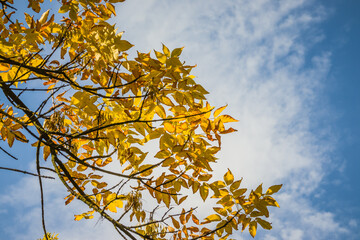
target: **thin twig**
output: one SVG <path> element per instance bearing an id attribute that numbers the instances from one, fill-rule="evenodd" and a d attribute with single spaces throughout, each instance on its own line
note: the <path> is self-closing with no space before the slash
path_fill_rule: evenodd
<path id="1" fill-rule="evenodd" d="M 42 178 L 55 179 L 54 177 L 48 176 L 39 175 L 34 173 L 29 172 L 22 170 L 12 168 L 2 167 L 0 165 L 0 169 L 12 171 L 18 172 L 34 176 L 40 177 Z"/>

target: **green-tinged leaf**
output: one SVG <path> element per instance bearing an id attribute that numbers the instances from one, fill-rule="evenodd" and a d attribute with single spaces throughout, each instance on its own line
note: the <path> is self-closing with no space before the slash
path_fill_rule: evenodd
<path id="1" fill-rule="evenodd" d="M 130 49 L 133 45 L 127 41 L 125 40 L 119 40 L 117 43 L 117 48 L 121 51 L 126 51 Z"/>
<path id="2" fill-rule="evenodd" d="M 175 48 L 171 53 L 171 57 L 177 57 L 181 55 L 183 48 L 184 47 L 180 48 Z"/>
<path id="3" fill-rule="evenodd" d="M 272 229 L 271 223 L 268 222 L 260 218 L 256 218 L 257 223 L 259 223 L 263 229 L 267 229 L 268 230 Z"/>
<path id="4" fill-rule="evenodd" d="M 233 192 L 237 190 L 240 186 L 242 180 L 238 180 L 238 181 L 233 182 L 230 187 L 230 191 Z"/>
<path id="5" fill-rule="evenodd" d="M 260 184 L 256 189 L 254 192 L 261 195 L 262 193 L 262 184 Z"/>
<path id="6" fill-rule="evenodd" d="M 269 190 L 266 191 L 266 195 L 271 195 L 277 192 L 281 189 L 282 185 L 282 184 L 278 185 L 274 185 L 267 189 Z"/>

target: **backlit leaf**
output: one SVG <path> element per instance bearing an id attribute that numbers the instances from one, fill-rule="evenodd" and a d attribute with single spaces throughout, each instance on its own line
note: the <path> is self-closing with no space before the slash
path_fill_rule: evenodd
<path id="1" fill-rule="evenodd" d="M 257 222 L 253 221 L 251 223 L 250 221 L 249 227 L 249 231 L 250 235 L 254 238 L 256 234 L 257 228 Z"/>
<path id="2" fill-rule="evenodd" d="M 266 191 L 266 195 L 270 195 L 277 192 L 281 189 L 282 185 L 282 184 L 280 185 L 274 185 L 267 189 L 269 190 Z"/>
<path id="3" fill-rule="evenodd" d="M 223 177 L 226 184 L 226 185 L 230 185 L 234 180 L 234 177 L 229 168 L 227 172 L 224 176 L 225 177 Z"/>
<path id="4" fill-rule="evenodd" d="M 226 105 L 224 106 L 223 106 L 219 108 L 216 110 L 215 110 L 214 114 L 214 118 L 215 118 L 228 106 Z"/>
<path id="5" fill-rule="evenodd" d="M 206 220 L 213 222 L 214 221 L 221 221 L 221 217 L 217 214 L 213 214 L 211 215 L 207 217 L 206 216 Z"/>

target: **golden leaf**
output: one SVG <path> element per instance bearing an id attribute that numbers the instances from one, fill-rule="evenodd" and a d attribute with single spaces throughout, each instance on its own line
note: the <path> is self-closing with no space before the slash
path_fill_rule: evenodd
<path id="1" fill-rule="evenodd" d="M 226 185 L 230 185 L 234 180 L 234 177 L 229 168 L 227 172 L 224 176 L 225 177 L 223 177 L 226 184 Z"/>
<path id="2" fill-rule="evenodd" d="M 206 217 L 206 220 L 213 222 L 214 221 L 221 221 L 221 217 L 217 214 L 211 214 L 213 215 L 208 215 L 210 216 Z"/>
<path id="3" fill-rule="evenodd" d="M 174 125 L 169 122 L 165 122 L 164 125 L 164 129 L 169 132 L 171 133 L 175 132 L 175 128 Z"/>
<path id="4" fill-rule="evenodd" d="M 249 227 L 249 231 L 250 235 L 254 238 L 256 236 L 257 226 L 257 222 L 253 221 L 251 223 L 250 221 Z"/>
<path id="5" fill-rule="evenodd" d="M 266 195 L 271 195 L 277 192 L 281 189 L 282 185 L 282 184 L 278 185 L 274 185 L 267 189 L 269 190 L 266 191 Z"/>
<path id="6" fill-rule="evenodd" d="M 226 105 L 224 106 L 223 106 L 219 108 L 216 110 L 215 110 L 214 114 L 214 118 L 215 118 L 228 106 Z"/>

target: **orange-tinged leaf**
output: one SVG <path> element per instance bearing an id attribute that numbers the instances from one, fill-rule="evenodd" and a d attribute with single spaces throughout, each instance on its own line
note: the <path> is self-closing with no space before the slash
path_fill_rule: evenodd
<path id="1" fill-rule="evenodd" d="M 171 216 L 172 222 L 174 227 L 178 229 L 180 228 L 180 226 L 179 222 L 172 217 Z"/>
<path id="2" fill-rule="evenodd" d="M 187 221 L 185 217 L 185 210 L 183 209 L 181 214 L 179 218 L 181 224 L 185 225 L 187 222 Z"/>
<path id="3" fill-rule="evenodd" d="M 222 115 L 217 118 L 218 119 L 220 120 L 224 123 L 233 122 L 237 122 L 239 121 L 235 119 L 229 115 Z"/>
<path id="4" fill-rule="evenodd" d="M 0 71 L 8 71 L 10 69 L 10 65 L 9 64 L 5 64 L 4 63 L 0 64 Z"/>
<path id="5" fill-rule="evenodd" d="M 221 134 L 225 134 L 237 131 L 236 129 L 230 127 L 230 128 L 227 129 L 223 131 L 220 131 Z"/>
<path id="6" fill-rule="evenodd" d="M 113 14 L 114 14 L 115 17 L 116 15 L 115 7 L 110 3 L 106 3 L 106 6 L 109 11 Z"/>
<path id="7" fill-rule="evenodd" d="M 195 224 L 199 225 L 200 223 L 197 217 L 193 214 L 192 215 L 192 220 Z"/>
<path id="8" fill-rule="evenodd" d="M 174 125 L 168 122 L 165 122 L 164 125 L 164 129 L 169 132 L 172 133 L 176 130 L 175 129 Z"/>
<path id="9" fill-rule="evenodd" d="M 182 197 L 179 201 L 179 205 L 184 201 L 185 201 L 188 196 L 186 196 Z"/>

